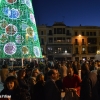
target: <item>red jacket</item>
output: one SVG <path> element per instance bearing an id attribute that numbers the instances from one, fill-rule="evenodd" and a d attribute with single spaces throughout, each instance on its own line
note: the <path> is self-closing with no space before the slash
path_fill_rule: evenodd
<path id="1" fill-rule="evenodd" d="M 75 88 L 77 91 L 77 93 L 80 97 L 80 88 L 81 80 L 79 76 L 75 74 L 71 77 L 71 78 L 67 76 L 65 77 L 64 77 L 63 81 L 63 85 L 64 89 L 67 88 Z"/>

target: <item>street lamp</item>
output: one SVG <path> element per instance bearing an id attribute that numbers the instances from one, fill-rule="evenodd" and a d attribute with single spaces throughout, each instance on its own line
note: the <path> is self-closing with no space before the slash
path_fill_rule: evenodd
<path id="1" fill-rule="evenodd" d="M 67 50 L 65 50 L 65 53 L 67 53 Z"/>
<path id="2" fill-rule="evenodd" d="M 65 50 L 65 62 L 67 59 L 67 50 Z"/>

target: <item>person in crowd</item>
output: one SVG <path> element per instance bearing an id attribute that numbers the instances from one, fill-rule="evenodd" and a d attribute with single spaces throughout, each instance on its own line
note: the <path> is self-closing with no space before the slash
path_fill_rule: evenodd
<path id="1" fill-rule="evenodd" d="M 32 69 L 35 68 L 35 64 L 34 60 L 32 60 L 29 65 L 31 69 L 32 67 Z"/>
<path id="2" fill-rule="evenodd" d="M 28 89 L 27 90 L 29 89 L 28 84 L 27 84 L 25 79 L 26 71 L 27 70 L 22 70 L 24 69 L 20 70 L 19 70 L 18 74 L 18 78 L 19 86 L 24 89 Z"/>
<path id="3" fill-rule="evenodd" d="M 61 62 L 61 68 L 60 66 L 59 71 L 61 78 L 62 81 L 64 77 L 67 76 L 67 71 L 66 62 L 64 61 Z"/>
<path id="4" fill-rule="evenodd" d="M 99 68 L 97 62 L 95 60 L 94 64 L 94 66 L 93 70 L 91 70 L 92 73 L 93 71 L 96 75 Z"/>
<path id="5" fill-rule="evenodd" d="M 48 73 L 50 69 L 49 67 L 45 67 L 44 74 L 44 80 L 47 81 L 48 77 Z"/>
<path id="6" fill-rule="evenodd" d="M 58 74 L 57 76 L 58 76 L 56 81 L 55 82 L 57 86 L 58 87 L 60 92 L 64 91 L 63 90 L 63 86 L 61 78 L 58 70 L 56 68 L 56 70 Z"/>
<path id="7" fill-rule="evenodd" d="M 27 68 L 26 70 L 26 74 L 25 77 L 26 83 L 30 85 L 30 78 L 32 71 L 32 69 L 31 68 Z"/>
<path id="8" fill-rule="evenodd" d="M 83 62 L 81 66 L 81 78 L 83 80 L 84 77 L 89 73 L 90 73 L 89 66 L 89 62 Z M 83 68 L 84 70 L 84 65 L 86 70 L 85 73 L 83 69 L 82 71 Z"/>
<path id="9" fill-rule="evenodd" d="M 63 80 L 63 87 L 66 93 L 67 92 L 70 90 L 74 91 L 74 93 L 75 91 L 77 95 L 80 96 L 80 88 L 81 80 L 79 76 L 75 74 L 74 75 L 74 71 L 72 67 L 69 67 L 67 70 L 67 75 Z"/>
<path id="10" fill-rule="evenodd" d="M 30 77 L 30 82 L 29 80 L 30 84 L 30 92 L 33 99 L 33 96 L 32 96 L 34 92 L 34 87 L 37 81 L 36 80 L 36 79 L 40 72 L 38 68 L 34 68 L 36 69 L 33 69 Z"/>
<path id="11" fill-rule="evenodd" d="M 15 76 L 17 79 L 17 74 L 15 70 L 14 69 L 10 69 L 8 75 L 9 76 Z"/>
<path id="12" fill-rule="evenodd" d="M 97 100 L 100 100 L 100 69 L 98 69 L 97 72 L 97 81 L 98 93 L 98 97 L 99 99 Z"/>
<path id="13" fill-rule="evenodd" d="M 43 74 L 39 74 L 36 78 L 36 84 L 34 86 L 34 93 L 32 94 L 33 98 L 33 100 L 44 100 L 44 84 L 45 86 L 44 75 Z"/>
<path id="14" fill-rule="evenodd" d="M 89 70 L 91 71 L 95 69 L 95 62 L 92 60 L 91 59 L 89 66 Z"/>
<path id="15" fill-rule="evenodd" d="M 0 95 L 7 95 L 7 97 L 8 95 L 7 100 L 30 100 L 30 99 L 26 97 L 26 92 L 21 90 L 19 86 L 17 78 L 13 76 L 8 76 L 10 77 L 7 77 L 4 83 L 4 88 L 0 93 Z M 0 98 L 0 100 L 1 100 L 1 99 Z"/>
<path id="16" fill-rule="evenodd" d="M 90 71 L 89 69 L 89 65 L 87 63 L 83 63 L 81 67 L 81 71 L 83 75 L 82 80 L 80 94 L 80 100 L 99 100 L 98 97 L 98 90 L 97 81 L 97 77 L 96 73 Z"/>
<path id="17" fill-rule="evenodd" d="M 40 72 L 38 68 L 36 68 L 32 70 L 31 78 L 31 82 L 33 85 L 36 84 L 36 78 L 37 76 Z"/>
<path id="18" fill-rule="evenodd" d="M 51 69 L 48 73 L 49 78 L 45 83 L 44 87 L 45 99 L 43 100 L 61 100 L 61 94 L 58 87 L 57 86 L 55 82 L 57 80 L 58 74 L 56 70 L 55 69 Z"/>
<path id="19" fill-rule="evenodd" d="M 78 75 L 78 70 L 77 61 L 73 61 L 72 65 L 74 72 L 74 74 Z"/>
<path id="20" fill-rule="evenodd" d="M 1 77 L 1 81 L 3 84 L 8 76 L 9 72 L 9 71 L 8 67 L 5 63 L 5 65 L 2 65 L 2 68 L 0 72 Z"/>
<path id="21" fill-rule="evenodd" d="M 59 69 L 60 65 L 60 62 L 59 61 L 55 61 L 54 63 L 54 67 L 55 69 Z"/>

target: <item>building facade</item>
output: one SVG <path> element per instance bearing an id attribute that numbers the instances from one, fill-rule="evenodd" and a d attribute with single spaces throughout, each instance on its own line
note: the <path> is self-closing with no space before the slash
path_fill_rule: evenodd
<path id="1" fill-rule="evenodd" d="M 95 57 L 97 52 L 100 48 L 100 27 L 94 26 L 67 26 L 62 22 L 55 22 L 52 26 L 42 25 L 38 26 L 38 32 L 41 46 L 42 50 L 43 57 L 46 59 L 51 60 L 82 60 L 95 59 Z"/>

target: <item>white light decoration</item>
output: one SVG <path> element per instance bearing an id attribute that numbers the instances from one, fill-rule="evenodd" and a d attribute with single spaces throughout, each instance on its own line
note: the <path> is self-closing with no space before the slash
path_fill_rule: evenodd
<path id="1" fill-rule="evenodd" d="M 6 0 L 7 3 L 12 4 L 16 3 L 18 1 L 16 0 Z"/>
<path id="2" fill-rule="evenodd" d="M 23 43 L 24 39 L 24 37 L 18 34 L 16 37 L 16 43 L 20 44 Z"/>
<path id="3" fill-rule="evenodd" d="M 11 55 L 15 54 L 15 53 L 17 49 L 17 48 L 14 42 L 9 42 L 7 43 L 6 43 L 4 47 L 4 51 L 7 55 Z"/>
<path id="4" fill-rule="evenodd" d="M 7 41 L 8 37 L 5 33 L 3 34 L 1 34 L 0 36 L 0 40 L 3 44 L 4 43 Z"/>
<path id="5" fill-rule="evenodd" d="M 25 55 L 29 53 L 29 49 L 25 46 L 23 46 L 22 49 L 22 53 Z"/>
<path id="6" fill-rule="evenodd" d="M 26 33 L 30 36 L 28 37 L 33 37 L 34 36 L 34 32 L 32 27 L 27 27 L 26 29 Z"/>
<path id="7" fill-rule="evenodd" d="M 16 34 L 17 32 L 17 27 L 14 25 L 11 24 L 7 25 L 5 29 L 5 33 L 10 36 L 12 36 Z"/>
<path id="8" fill-rule="evenodd" d="M 34 51 L 33 51 L 36 57 L 40 57 L 40 51 L 39 47 L 35 46 L 33 48 Z"/>
<path id="9" fill-rule="evenodd" d="M 100 54 L 100 50 L 97 50 L 97 54 Z"/>
<path id="10" fill-rule="evenodd" d="M 31 12 L 30 17 L 30 19 L 32 22 L 33 23 L 36 25 L 35 19 L 33 14 Z"/>

